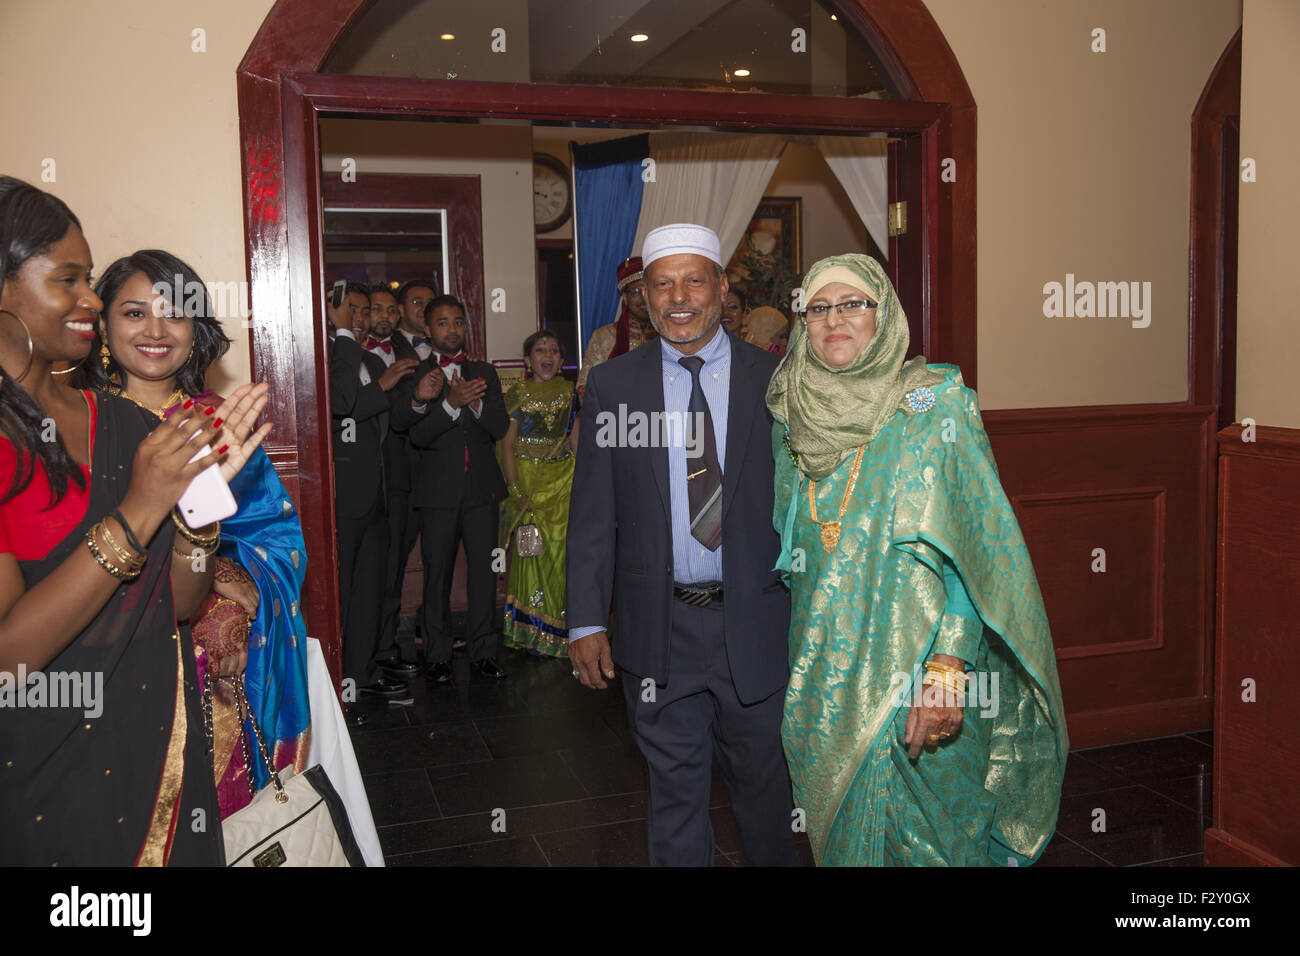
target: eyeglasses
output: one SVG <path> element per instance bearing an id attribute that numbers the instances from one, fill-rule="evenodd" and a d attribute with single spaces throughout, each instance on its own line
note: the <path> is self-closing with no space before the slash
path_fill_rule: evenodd
<path id="1" fill-rule="evenodd" d="M 856 318 L 865 315 L 868 311 L 877 307 L 877 303 L 866 300 L 850 300 L 834 305 L 818 304 L 810 306 L 806 311 L 802 313 L 805 322 L 810 323 L 827 320 L 832 310 L 836 311 L 841 318 Z"/>

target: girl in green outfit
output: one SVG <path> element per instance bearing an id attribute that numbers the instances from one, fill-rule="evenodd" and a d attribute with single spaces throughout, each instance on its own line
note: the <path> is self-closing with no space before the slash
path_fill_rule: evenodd
<path id="1" fill-rule="evenodd" d="M 522 347 L 529 376 L 506 392 L 505 403 L 512 420 L 502 443 L 502 455 L 509 496 L 502 520 L 511 529 L 523 524 L 536 524 L 543 543 L 541 555 L 520 558 L 509 539 L 505 544 L 512 556 L 504 614 L 503 631 L 507 647 L 527 650 L 532 656 L 567 657 L 565 558 L 570 493 L 575 465 L 576 434 L 573 430 L 575 406 L 573 385 L 558 375 L 562 365 L 562 350 L 555 333 L 544 329 L 529 336 Z"/>
<path id="2" fill-rule="evenodd" d="M 782 732 L 797 807 L 804 809 L 815 858 L 822 865 L 1023 865 L 1035 861 L 1054 833 L 1068 744 L 1051 636 L 1029 554 L 999 479 L 975 398 L 955 366 L 926 364 L 922 356 L 906 362 L 909 325 L 880 263 L 852 253 L 819 261 L 803 283 L 804 310 L 768 390 L 768 405 L 774 417 L 775 523 L 784 545 L 778 564 L 792 589 L 790 675 Z"/>

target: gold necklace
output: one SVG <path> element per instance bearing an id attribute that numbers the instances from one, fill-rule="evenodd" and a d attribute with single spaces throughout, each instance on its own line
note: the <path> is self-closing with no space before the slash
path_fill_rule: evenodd
<path id="1" fill-rule="evenodd" d="M 162 419 L 166 409 L 171 407 L 185 397 L 183 390 L 179 388 L 168 396 L 161 408 L 152 408 L 119 388 L 114 393 L 151 412 Z"/>
<path id="2" fill-rule="evenodd" d="M 822 547 L 827 554 L 836 550 L 841 533 L 841 522 L 846 513 L 849 502 L 857 482 L 865 450 L 865 442 L 858 450 L 852 467 L 850 477 L 839 506 L 837 520 L 822 522 L 818 520 L 815 498 L 816 481 L 810 478 L 808 491 L 811 519 L 819 525 Z"/>

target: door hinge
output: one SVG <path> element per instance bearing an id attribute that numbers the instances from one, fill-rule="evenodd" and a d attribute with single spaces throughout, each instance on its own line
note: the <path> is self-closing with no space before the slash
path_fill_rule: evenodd
<path id="1" fill-rule="evenodd" d="M 900 201 L 889 204 L 888 209 L 888 235 L 892 237 L 907 234 L 907 201 Z"/>

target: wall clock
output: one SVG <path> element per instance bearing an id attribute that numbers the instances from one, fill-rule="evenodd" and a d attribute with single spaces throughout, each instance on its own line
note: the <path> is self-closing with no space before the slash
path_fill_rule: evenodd
<path id="1" fill-rule="evenodd" d="M 539 234 L 551 231 L 559 227 L 570 217 L 572 208 L 571 181 L 568 167 L 559 159 L 549 154 L 538 152 L 533 155 L 533 192 L 535 233 Z"/>

